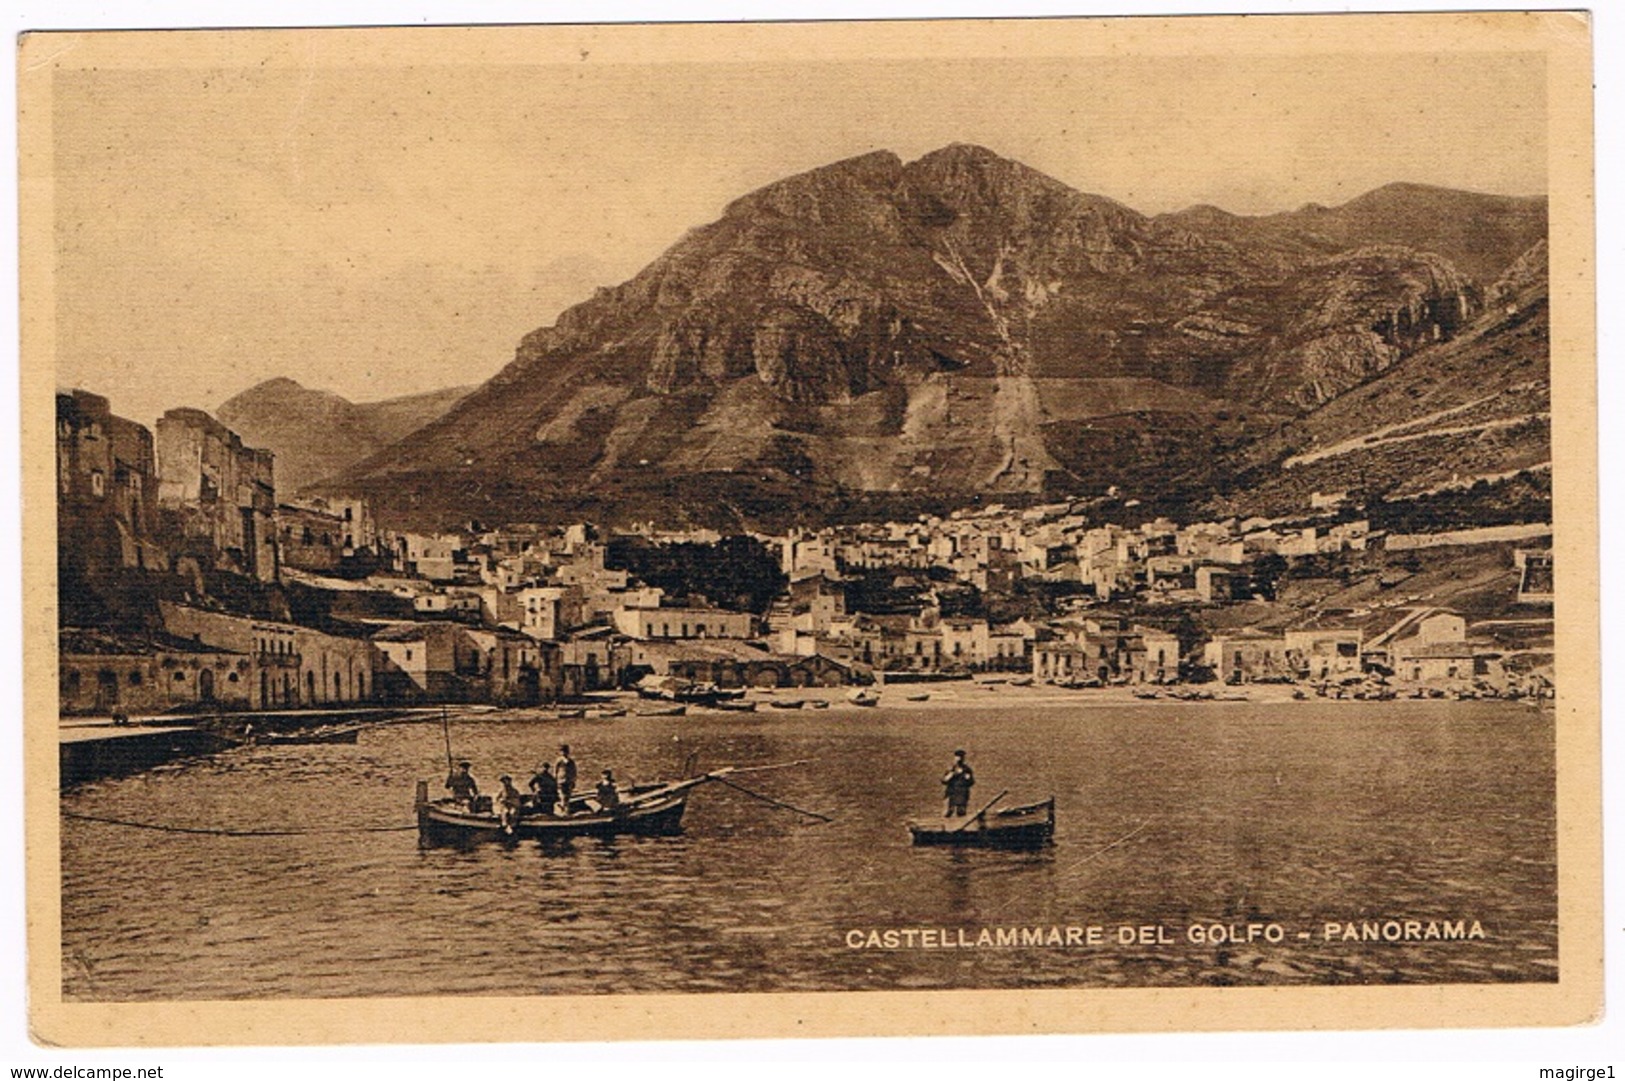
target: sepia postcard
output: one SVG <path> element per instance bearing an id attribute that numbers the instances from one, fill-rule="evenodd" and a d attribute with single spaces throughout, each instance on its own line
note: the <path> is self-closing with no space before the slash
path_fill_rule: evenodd
<path id="1" fill-rule="evenodd" d="M 19 47 L 29 991 L 33 1037 L 63 1047 L 1580 1025 L 1602 1011 L 1591 36 L 1584 12 L 1500 13 L 28 33 Z"/>

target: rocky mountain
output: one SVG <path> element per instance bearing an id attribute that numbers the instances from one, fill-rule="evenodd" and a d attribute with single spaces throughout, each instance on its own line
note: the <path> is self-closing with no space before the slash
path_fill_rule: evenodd
<path id="1" fill-rule="evenodd" d="M 1408 499 L 1512 481 L 1520 472 L 1549 470 L 1551 462 L 1549 294 L 1546 241 L 1534 244 L 1486 288 L 1485 308 L 1451 338 L 1423 347 L 1363 384 L 1241 449 L 1225 466 L 1236 479 L 1214 503 L 1214 514 L 1284 514 L 1306 505 L 1311 492 L 1350 491 L 1363 499 Z"/>
<path id="2" fill-rule="evenodd" d="M 259 384 L 229 399 L 216 410 L 217 417 L 250 445 L 271 449 L 275 455 L 275 475 L 279 493 L 292 493 L 334 475 L 404 437 L 445 412 L 474 388 L 464 386 L 371 403 L 355 403 L 331 392 L 306 388 L 288 378 L 276 378 Z"/>
<path id="3" fill-rule="evenodd" d="M 1233 215 L 1207 205 L 1157 217 L 1159 223 L 1192 229 L 1209 238 L 1252 247 L 1272 246 L 1289 253 L 1326 255 L 1360 246 L 1391 244 L 1437 254 L 1474 282 L 1493 282 L 1506 267 L 1509 253 L 1521 253 L 1546 236 L 1547 206 L 1545 197 L 1506 197 L 1407 183 L 1392 183 L 1334 208 L 1311 204 L 1294 211 L 1254 217 Z"/>
<path id="4" fill-rule="evenodd" d="M 1461 194 L 1396 184 L 1339 208 L 1252 220 L 1202 210 L 1150 219 L 1102 196 L 1088 195 L 980 147 L 953 145 L 906 164 L 886 151 L 850 159 L 775 183 L 734 201 L 717 221 L 692 231 L 628 283 L 600 292 L 522 340 L 512 363 L 447 413 L 339 476 L 334 485 L 367 493 L 400 519 L 643 518 L 736 525 L 806 512 L 828 515 L 1101 489 L 1110 484 L 1197 485 L 1228 454 L 1458 332 L 1483 310 L 1486 287 L 1544 231 L 1544 206 L 1508 200 L 1489 229 L 1428 222 Z M 1396 242 L 1418 236 L 1461 258 Z"/>

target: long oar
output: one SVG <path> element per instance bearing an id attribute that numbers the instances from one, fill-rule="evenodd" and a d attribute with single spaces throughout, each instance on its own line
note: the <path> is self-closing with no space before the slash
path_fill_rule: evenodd
<path id="1" fill-rule="evenodd" d="M 765 800 L 772 801 L 724 780 L 727 775 L 746 772 L 757 772 L 790 767 L 805 764 L 812 760 L 799 760 L 791 762 L 750 767 L 728 766 L 666 785 L 658 789 L 627 800 L 622 803 L 623 808 L 668 798 L 677 793 L 713 781 L 729 785 Z M 831 821 L 823 816 L 784 804 L 789 809 Z"/>
<path id="2" fill-rule="evenodd" d="M 743 767 L 728 767 L 724 772 L 732 774 L 759 772 L 793 767 L 811 764 L 814 760 L 796 760 L 791 762 Z"/>
<path id="3" fill-rule="evenodd" d="M 761 794 L 720 777 L 714 777 L 717 782 L 770 805 L 795 812 L 827 823 L 835 820 L 831 817 L 815 812 L 803 809 Z"/>
<path id="4" fill-rule="evenodd" d="M 959 832 L 983 817 L 989 809 L 1006 795 L 1009 790 L 1003 790 L 972 816 L 949 832 L 954 833 Z"/>

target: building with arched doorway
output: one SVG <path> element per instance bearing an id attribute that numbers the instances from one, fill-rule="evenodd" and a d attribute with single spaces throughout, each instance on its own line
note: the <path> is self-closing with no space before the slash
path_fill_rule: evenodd
<path id="1" fill-rule="evenodd" d="M 64 715 L 152 714 L 183 710 L 250 708 L 254 697 L 254 665 L 250 655 L 160 633 L 127 634 L 89 628 L 64 628 L 59 635 L 59 712 Z"/>
<path id="2" fill-rule="evenodd" d="M 203 646 L 228 650 L 249 658 L 247 706 L 258 709 L 325 706 L 374 701 L 376 697 L 374 674 L 376 652 L 362 629 L 339 634 L 340 627 L 323 630 L 288 623 L 206 610 L 169 602 L 159 602 L 165 626 L 170 635 Z"/>

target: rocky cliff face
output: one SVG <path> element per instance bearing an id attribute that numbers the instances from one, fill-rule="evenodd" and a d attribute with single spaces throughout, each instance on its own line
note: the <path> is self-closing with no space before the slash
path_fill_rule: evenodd
<path id="1" fill-rule="evenodd" d="M 625 284 L 599 293 L 521 341 L 512 364 L 453 410 L 341 477 L 341 485 L 412 503 L 414 512 L 526 517 L 576 513 L 694 516 L 675 494 L 709 475 L 735 521 L 753 517 L 755 505 L 843 493 L 930 494 L 946 498 L 1098 485 L 1145 466 L 1146 448 L 1124 434 L 1176 424 L 1183 441 L 1155 432 L 1156 454 L 1202 457 L 1226 423 L 1225 440 L 1332 398 L 1426 344 L 1447 338 L 1481 306 L 1481 286 L 1444 256 L 1384 242 L 1406 191 L 1310 223 L 1238 218 L 1208 209 L 1153 220 L 978 147 L 953 145 L 908 164 L 884 151 L 836 163 L 744 195 Z M 1520 252 L 1489 237 L 1472 250 L 1499 273 Z"/>

